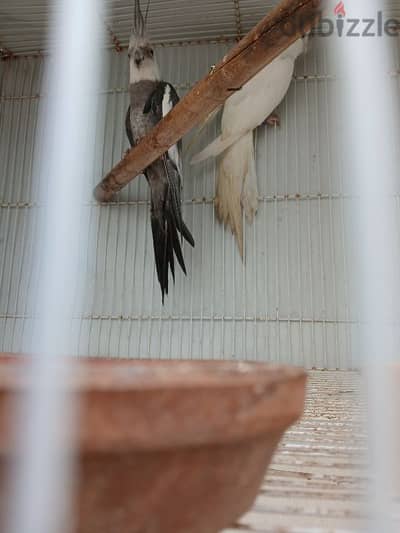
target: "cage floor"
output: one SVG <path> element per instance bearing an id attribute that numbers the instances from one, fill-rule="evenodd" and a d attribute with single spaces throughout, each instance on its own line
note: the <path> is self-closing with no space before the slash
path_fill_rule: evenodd
<path id="1" fill-rule="evenodd" d="M 355 372 L 312 371 L 309 378 L 307 403 L 303 419 L 287 433 L 274 459 L 254 507 L 235 528 L 227 530 L 223 533 L 251 532 L 256 533 L 341 533 L 365 530 L 366 524 L 365 504 L 367 487 L 366 459 L 367 437 L 363 419 L 366 415 L 366 403 L 362 396 L 360 375 Z"/>

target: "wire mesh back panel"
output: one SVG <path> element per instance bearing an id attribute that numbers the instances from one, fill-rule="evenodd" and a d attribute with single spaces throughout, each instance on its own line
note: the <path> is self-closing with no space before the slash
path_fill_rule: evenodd
<path id="1" fill-rule="evenodd" d="M 256 133 L 257 169 L 260 199 L 258 213 L 252 227 L 245 223 L 245 265 L 241 261 L 233 235 L 217 221 L 213 206 L 215 187 L 215 161 L 192 167 L 186 161 L 184 169 L 184 218 L 195 239 L 196 247 L 183 246 L 188 275 L 179 272 L 163 308 L 155 272 L 150 223 L 148 186 L 143 176 L 136 179 L 109 205 L 97 205 L 90 196 L 90 190 L 121 157 L 128 145 L 124 130 L 124 117 L 128 103 L 128 70 L 126 53 L 108 52 L 108 69 L 104 77 L 104 89 L 100 95 L 97 125 L 92 141 L 96 147 L 96 157 L 88 180 L 87 211 L 89 235 L 76 236 L 84 240 L 81 267 L 86 273 L 86 282 L 76 290 L 84 293 L 84 308 L 77 307 L 73 325 L 79 332 L 78 354 L 123 357 L 248 359 L 294 363 L 309 367 L 348 368 L 356 366 L 354 342 L 357 318 L 351 310 L 352 292 L 349 273 L 353 253 L 349 241 L 351 191 L 346 186 L 346 167 L 341 157 L 341 132 L 347 123 L 335 104 L 336 72 L 323 38 L 315 38 L 306 56 L 298 60 L 294 79 L 286 98 L 280 106 L 281 127 L 260 127 Z M 34 318 L 28 295 L 34 287 L 38 265 L 34 262 L 35 226 L 39 209 L 34 159 L 40 149 L 39 107 L 45 96 L 40 92 L 45 59 L 32 57 L 0 62 L 0 350 L 5 351 L 23 351 L 31 335 Z M 182 95 L 225 54 L 230 44 L 156 47 L 164 78 L 172 82 Z M 210 124 L 198 147 L 203 146 L 218 133 L 219 123 Z M 393 47 L 393 82 L 398 87 L 397 40 Z"/>

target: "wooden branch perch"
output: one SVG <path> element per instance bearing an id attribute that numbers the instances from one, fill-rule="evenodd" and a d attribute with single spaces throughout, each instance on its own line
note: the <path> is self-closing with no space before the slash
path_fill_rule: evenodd
<path id="1" fill-rule="evenodd" d="M 206 77 L 196 84 L 193 88 L 149 134 L 135 147 L 130 150 L 126 155 L 106 176 L 94 190 L 94 196 L 100 202 L 110 201 L 113 195 L 119 191 L 193 128 L 207 117 L 214 109 L 223 104 L 233 91 L 239 89 L 292 43 L 312 28 L 319 21 L 322 0 L 284 0 L 276 7 L 246 36 L 242 39 Z"/>

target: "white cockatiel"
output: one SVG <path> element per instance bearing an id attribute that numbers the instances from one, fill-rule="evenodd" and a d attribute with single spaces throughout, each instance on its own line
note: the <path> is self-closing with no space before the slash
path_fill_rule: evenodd
<path id="1" fill-rule="evenodd" d="M 217 185 L 215 204 L 217 215 L 220 221 L 230 226 L 233 233 L 236 237 L 240 253 L 243 259 L 243 236 L 242 211 L 243 209 L 249 222 L 253 221 L 258 205 L 258 190 L 254 146 L 253 131 L 270 116 L 283 99 L 289 87 L 293 75 L 295 59 L 305 50 L 307 39 L 307 35 L 293 43 L 275 59 L 228 99 L 225 103 L 221 123 L 221 135 L 192 159 L 192 165 L 222 154 L 218 164 Z"/>

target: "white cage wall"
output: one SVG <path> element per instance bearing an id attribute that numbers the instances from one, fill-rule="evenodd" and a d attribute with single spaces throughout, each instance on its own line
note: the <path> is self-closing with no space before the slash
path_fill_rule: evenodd
<path id="1" fill-rule="evenodd" d="M 233 236 L 217 222 L 213 207 L 215 184 L 215 163 L 210 161 L 201 166 L 191 167 L 186 160 L 184 172 L 184 217 L 194 236 L 196 249 L 183 248 L 189 276 L 179 273 L 163 308 L 155 272 L 151 235 L 147 185 L 143 177 L 136 179 L 109 206 L 97 205 L 90 195 L 91 189 L 120 158 L 127 147 L 124 119 L 128 103 L 128 73 L 126 52 L 106 51 L 108 68 L 100 98 L 96 131 L 92 140 L 96 145 L 96 156 L 88 182 L 88 195 L 84 200 L 89 228 L 80 267 L 85 274 L 83 312 L 78 307 L 73 326 L 78 338 L 76 354 L 91 355 L 167 358 L 231 358 L 286 362 L 321 368 L 348 368 L 357 366 L 357 349 L 354 342 L 358 318 L 351 310 L 353 290 L 350 274 L 354 251 L 351 246 L 351 191 L 347 186 L 346 166 L 342 156 L 341 133 L 347 124 L 338 110 L 335 95 L 337 71 L 328 54 L 326 39 L 315 36 L 305 57 L 298 60 L 294 79 L 286 98 L 280 107 L 281 123 L 279 128 L 258 128 L 256 144 L 260 205 L 254 225 L 245 229 L 246 264 L 242 264 Z M 33 261 L 35 246 L 34 232 L 39 210 L 34 158 L 40 146 L 39 108 L 45 97 L 41 85 L 46 59 L 39 57 L 17 57 L 0 64 L 0 351 L 23 351 L 28 349 L 34 317 L 28 293 L 35 287 L 36 269 Z M 229 42 L 178 46 L 157 46 L 157 55 L 165 78 L 172 82 L 182 95 L 220 59 L 230 47 Z M 393 39 L 393 71 L 387 74 L 398 87 L 398 41 Z M 203 143 L 216 136 L 218 122 L 208 128 Z M 392 109 L 399 111 L 397 100 Z"/>

